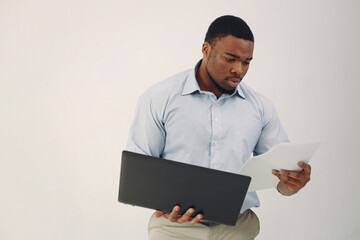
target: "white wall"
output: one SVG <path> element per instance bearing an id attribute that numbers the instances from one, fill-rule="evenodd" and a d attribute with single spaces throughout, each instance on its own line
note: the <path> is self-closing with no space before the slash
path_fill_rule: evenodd
<path id="1" fill-rule="evenodd" d="M 166 77 L 191 67 L 201 58 L 201 45 L 208 26 L 213 19 L 223 14 L 233 14 L 244 18 L 253 30 L 255 37 L 255 53 L 251 68 L 244 81 L 272 100 L 291 139 L 298 142 L 322 138 L 324 143 L 313 159 L 312 180 L 302 192 L 292 197 L 283 197 L 272 190 L 260 191 L 262 206 L 256 210 L 261 221 L 261 231 L 258 239 L 357 239 L 360 233 L 359 206 L 360 198 L 357 172 L 360 167 L 358 155 L 359 143 L 359 100 L 360 52 L 359 1 L 310 1 L 204 1 L 114 1 L 86 0 L 49 1 L 43 0 L 21 1 L 0 0 L 0 239 L 147 239 L 147 219 L 153 211 L 124 205 L 117 202 L 117 195 L 121 152 L 124 148 L 137 99 L 146 88 Z"/>

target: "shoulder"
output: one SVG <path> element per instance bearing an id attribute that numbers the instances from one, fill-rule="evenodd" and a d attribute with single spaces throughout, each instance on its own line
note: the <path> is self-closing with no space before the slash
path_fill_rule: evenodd
<path id="1" fill-rule="evenodd" d="M 240 87 L 244 94 L 246 99 L 247 100 L 256 108 L 263 114 L 266 114 L 264 113 L 275 111 L 275 108 L 272 102 L 266 97 L 250 87 L 246 84 L 241 82 Z"/>
<path id="2" fill-rule="evenodd" d="M 187 78 L 190 73 L 191 69 L 189 69 L 174 75 L 163 80 L 153 85 L 144 92 L 143 95 L 145 95 L 150 98 L 155 98 L 161 96 L 167 96 L 173 94 L 177 94 L 177 93 L 182 91 Z"/>
<path id="3" fill-rule="evenodd" d="M 140 97 L 138 102 L 138 106 L 144 107 L 146 108 L 150 108 L 152 112 L 157 112 L 160 114 L 164 112 L 169 102 L 181 94 L 183 90 L 186 81 L 189 75 L 193 69 L 188 70 L 184 71 L 167 78 L 153 85 L 146 90 Z"/>

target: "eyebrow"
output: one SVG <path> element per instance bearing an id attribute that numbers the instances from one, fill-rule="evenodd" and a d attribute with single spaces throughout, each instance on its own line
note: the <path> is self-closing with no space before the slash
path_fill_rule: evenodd
<path id="1" fill-rule="evenodd" d="M 225 54 L 229 55 L 235 58 L 240 59 L 240 56 L 236 55 L 231 53 L 225 52 Z M 254 58 L 246 58 L 246 60 L 251 60 Z"/>

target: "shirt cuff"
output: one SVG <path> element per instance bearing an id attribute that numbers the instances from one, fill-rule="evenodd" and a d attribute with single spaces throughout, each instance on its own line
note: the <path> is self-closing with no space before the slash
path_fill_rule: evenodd
<path id="1" fill-rule="evenodd" d="M 286 195 L 279 191 L 281 190 L 278 189 L 278 185 L 276 185 L 276 189 L 280 194 L 284 196 L 289 197 L 296 194 L 297 192 L 291 195 Z"/>

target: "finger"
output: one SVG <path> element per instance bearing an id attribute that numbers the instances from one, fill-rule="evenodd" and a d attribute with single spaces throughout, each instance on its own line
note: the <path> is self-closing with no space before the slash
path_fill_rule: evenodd
<path id="1" fill-rule="evenodd" d="M 272 174 L 278 177 L 279 179 L 280 173 L 278 170 L 273 169 L 272 172 Z"/>
<path id="2" fill-rule="evenodd" d="M 303 168 L 303 170 L 306 174 L 310 175 L 311 171 L 311 166 L 308 164 L 303 162 L 299 162 L 298 165 L 299 167 Z"/>
<path id="3" fill-rule="evenodd" d="M 177 222 L 175 221 L 179 218 L 179 214 L 180 208 L 177 204 L 173 209 L 171 213 L 169 214 L 168 219 L 172 222 Z"/>
<path id="4" fill-rule="evenodd" d="M 280 170 L 280 175 L 285 176 L 287 176 L 291 178 L 298 179 L 298 180 L 302 179 L 303 175 L 304 174 L 300 173 L 294 171 L 282 170 L 284 169 Z"/>
<path id="5" fill-rule="evenodd" d="M 155 217 L 159 217 L 158 218 L 164 215 L 165 213 L 165 212 L 158 210 L 156 210 L 155 213 Z"/>
<path id="6" fill-rule="evenodd" d="M 187 222 L 190 224 L 195 224 L 202 220 L 203 216 L 202 214 L 197 214 L 195 218 L 194 218 Z"/>
<path id="7" fill-rule="evenodd" d="M 177 222 L 180 223 L 186 222 L 190 220 L 192 215 L 195 211 L 193 208 L 189 208 L 181 217 L 177 219 Z"/>
<path id="8" fill-rule="evenodd" d="M 302 183 L 306 183 L 305 184 L 310 181 L 310 174 L 306 173 L 308 172 L 303 171 L 300 173 L 295 171 L 291 171 L 285 170 L 281 169 L 283 170 L 280 170 L 280 175 L 287 176 L 291 178 L 295 179 Z"/>
<path id="9" fill-rule="evenodd" d="M 305 172 L 300 173 L 291 171 L 288 171 L 287 176 L 291 178 L 296 179 L 301 182 L 304 183 L 308 183 L 306 182 L 310 181 L 310 175 Z"/>
<path id="10" fill-rule="evenodd" d="M 288 176 L 281 174 L 280 174 L 279 178 L 281 182 L 288 183 L 290 183 L 297 186 L 300 186 L 302 182 L 300 180 L 292 178 Z"/>

